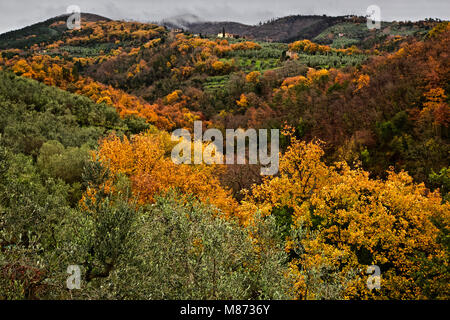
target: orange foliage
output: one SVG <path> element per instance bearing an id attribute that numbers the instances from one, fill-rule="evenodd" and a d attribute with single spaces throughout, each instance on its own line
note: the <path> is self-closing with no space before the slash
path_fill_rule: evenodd
<path id="1" fill-rule="evenodd" d="M 365 74 L 361 74 L 363 75 L 360 75 L 356 82 L 357 82 L 357 86 L 356 91 L 357 91 L 363 88 L 363 87 L 367 87 L 370 83 L 370 76 Z"/>
<path id="2" fill-rule="evenodd" d="M 247 194 L 239 210 L 239 217 L 250 224 L 256 211 L 268 216 L 277 210 L 285 210 L 292 213 L 292 228 L 307 231 L 306 235 L 296 245 L 291 239 L 287 239 L 286 250 L 290 251 L 301 245 L 301 255 L 291 261 L 291 271 L 296 279 L 295 289 L 298 298 L 315 299 L 307 274 L 324 266 L 334 267 L 340 270 L 339 277 L 345 279 L 348 272 L 357 271 L 345 289 L 347 297 L 409 299 L 422 297 L 422 288 L 414 282 L 418 273 L 423 273 L 423 276 L 439 278 L 445 276 L 426 272 L 422 267 L 433 260 L 438 260 L 447 265 L 444 248 L 438 243 L 439 229 L 432 223 L 432 219 L 438 219 L 448 227 L 450 216 L 450 204 L 443 202 L 438 192 L 430 193 L 423 184 L 415 184 L 406 172 L 396 173 L 389 171 L 387 181 L 370 179 L 369 173 L 360 169 L 352 169 L 345 163 L 337 163 L 333 166 L 327 166 L 321 159 L 324 153 L 319 143 L 306 143 L 291 136 L 291 145 L 280 159 L 280 174 L 275 177 L 266 177 L 261 185 L 253 186 L 251 194 Z M 367 289 L 364 271 L 370 264 L 376 264 L 382 267 L 382 291 L 375 293 Z"/>
<path id="3" fill-rule="evenodd" d="M 179 190 L 182 194 L 193 195 L 203 202 L 212 204 L 227 214 L 233 214 L 237 204 L 232 198 L 229 191 L 221 187 L 217 174 L 221 169 L 217 166 L 174 164 L 169 156 L 173 146 L 169 134 L 161 132 L 155 133 L 149 132 L 134 136 L 130 140 L 124 136 L 123 140 L 113 134 L 101 141 L 97 156 L 98 160 L 108 167 L 113 175 L 124 174 L 129 178 L 132 184 L 132 191 L 141 204 L 153 203 L 155 195 L 174 189 Z"/>
<path id="4" fill-rule="evenodd" d="M 293 77 L 289 77 L 285 79 L 282 83 L 281 88 L 285 90 L 293 87 L 299 85 L 308 85 L 310 82 L 310 80 L 303 76 L 297 76 Z"/>
<path id="5" fill-rule="evenodd" d="M 139 98 L 135 96 L 128 94 L 121 90 L 100 83 L 86 77 L 79 77 L 76 82 L 72 73 L 73 63 L 64 61 L 58 58 L 52 58 L 48 56 L 42 56 L 36 55 L 29 61 L 22 59 L 17 60 L 12 59 L 8 63 L 13 71 L 18 74 L 26 77 L 42 81 L 48 85 L 57 86 L 63 89 L 67 89 L 69 85 L 75 93 L 83 95 L 98 103 L 104 102 L 114 106 L 117 110 L 121 117 L 134 116 L 141 117 L 160 128 L 169 129 L 175 126 L 175 123 L 162 114 L 156 111 L 161 107 L 155 105 L 150 105 Z M 81 60 L 84 64 L 90 62 Z"/>
<path id="6" fill-rule="evenodd" d="M 258 71 L 253 71 L 246 75 L 246 81 L 250 83 L 258 83 L 260 80 L 261 73 Z"/>
<path id="7" fill-rule="evenodd" d="M 296 41 L 289 44 L 289 50 L 294 52 L 317 53 L 322 53 L 335 52 L 344 54 L 349 55 L 363 53 L 356 46 L 352 46 L 348 48 L 344 49 L 338 49 L 332 48 L 326 45 L 320 45 L 310 41 L 306 39 L 304 40 Z"/>
<path id="8" fill-rule="evenodd" d="M 431 89 L 424 94 L 426 101 L 423 108 L 420 113 L 420 117 L 423 119 L 428 117 L 432 117 L 434 125 L 441 125 L 447 127 L 450 122 L 450 107 L 446 101 L 447 97 L 444 90 L 441 88 L 437 88 L 435 89 Z"/>
<path id="9" fill-rule="evenodd" d="M 234 50 L 260 50 L 261 48 L 262 47 L 258 44 L 254 42 L 248 41 L 243 41 L 245 42 L 241 42 L 234 44 L 232 44 L 231 47 Z"/>
<path id="10" fill-rule="evenodd" d="M 237 105 L 241 107 L 245 107 L 244 108 L 248 107 L 249 103 L 246 95 L 245 94 L 241 94 L 240 99 L 236 101 Z"/>

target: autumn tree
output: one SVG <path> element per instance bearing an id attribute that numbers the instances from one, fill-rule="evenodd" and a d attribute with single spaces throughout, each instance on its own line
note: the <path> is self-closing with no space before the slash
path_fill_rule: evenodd
<path id="1" fill-rule="evenodd" d="M 229 191 L 222 187 L 217 174 L 222 168 L 212 165 L 198 165 L 176 164 L 170 159 L 170 153 L 174 144 L 170 139 L 169 134 L 162 132 L 147 132 L 129 138 L 125 137 L 121 138 L 113 134 L 101 141 L 98 152 L 95 156 L 103 165 L 109 169 L 113 177 L 120 174 L 126 176 L 131 181 L 132 191 L 141 204 L 153 203 L 156 195 L 175 189 L 186 195 L 193 195 L 205 203 L 210 203 L 230 215 L 236 210 L 236 203 L 232 198 Z"/>
<path id="2" fill-rule="evenodd" d="M 407 173 L 389 171 L 386 181 L 369 178 L 369 173 L 359 169 L 352 169 L 344 162 L 329 167 L 322 161 L 323 151 L 318 142 L 305 143 L 292 137 L 290 146 L 280 160 L 280 176 L 266 178 L 261 185 L 254 186 L 240 208 L 240 217 L 251 224 L 253 214 L 258 211 L 265 215 L 275 215 L 280 225 L 285 227 L 286 250 L 293 253 L 290 269 L 297 279 L 295 287 L 299 299 L 313 299 L 318 297 L 317 285 L 326 280 L 327 272 L 317 278 L 317 272 L 325 270 L 338 282 L 345 283 L 343 298 L 393 298 L 397 299 L 424 298 L 443 298 L 449 295 L 447 254 L 440 238 L 448 227 L 450 208 L 448 204 L 443 204 L 439 192 L 430 193 L 423 184 L 415 184 Z M 380 291 L 370 291 L 366 285 L 368 265 L 379 265 L 382 273 L 382 286 Z M 436 221 L 445 226 L 441 229 L 436 226 Z"/>

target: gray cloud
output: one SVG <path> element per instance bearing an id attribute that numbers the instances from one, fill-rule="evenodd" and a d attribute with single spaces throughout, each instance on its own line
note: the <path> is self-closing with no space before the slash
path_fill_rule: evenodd
<path id="1" fill-rule="evenodd" d="M 417 20 L 430 17 L 448 20 L 450 15 L 450 2 L 446 0 L 430 0 L 426 1 L 410 0 L 349 0 L 345 1 L 319 0 L 228 0 L 215 1 L 209 0 L 120 0 L 72 0 L 68 1 L 52 0 L 39 1 L 31 0 L 2 0 L 0 4 L 0 33 L 26 26 L 63 13 L 69 5 L 78 5 L 85 12 L 96 13 L 114 19 L 120 19 L 142 21 L 157 21 L 174 16 L 188 14 L 195 15 L 205 20 L 212 21 L 220 21 L 229 20 L 252 24 L 272 18 L 295 14 L 316 14 L 339 15 L 353 14 L 364 15 L 367 7 L 373 3 L 381 7 L 382 19 L 387 21 L 396 20 Z"/>

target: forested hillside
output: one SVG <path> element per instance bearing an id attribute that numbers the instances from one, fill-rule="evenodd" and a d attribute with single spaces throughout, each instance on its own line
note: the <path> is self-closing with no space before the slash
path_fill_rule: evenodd
<path id="1" fill-rule="evenodd" d="M 67 30 L 64 16 L 0 36 L 0 299 L 449 299 L 449 266 L 450 170 L 449 165 L 450 23 L 431 20 L 409 23 L 387 23 L 375 33 L 365 29 L 365 20 L 355 17 L 287 17 L 252 28 L 253 38 L 220 38 L 169 29 L 155 24 L 118 21 L 84 13 L 81 30 Z M 175 164 L 171 158 L 171 132 L 182 127 L 192 132 L 196 120 L 201 120 L 204 129 L 281 129 L 279 172 L 273 176 L 260 176 L 260 164 Z M 83 290 L 66 289 L 67 265 L 81 265 L 83 273 Z M 381 290 L 368 289 L 366 267 L 378 264 L 382 273 Z M 299 32 L 283 33 L 284 24 L 298 23 Z"/>
<path id="2" fill-rule="evenodd" d="M 381 29 L 375 29 L 371 30 L 367 28 L 367 19 L 364 17 L 360 17 L 352 15 L 346 16 L 332 17 L 324 15 L 294 15 L 261 22 L 256 25 L 248 25 L 240 23 L 224 21 L 222 22 L 197 22 L 183 21 L 182 17 L 173 22 L 168 21 L 163 24 L 173 28 L 183 28 L 192 33 L 215 36 L 225 31 L 229 33 L 250 39 L 265 41 L 288 43 L 304 39 L 313 40 L 325 44 L 332 44 L 337 47 L 347 46 L 353 44 L 362 45 L 366 47 L 371 47 L 376 43 L 388 38 L 398 36 L 414 36 L 423 35 L 430 30 L 436 21 L 429 19 L 425 21 L 411 22 L 381 22 Z"/>
<path id="3" fill-rule="evenodd" d="M 36 44 L 55 41 L 59 39 L 66 29 L 65 22 L 70 15 L 66 14 L 49 19 L 18 30 L 11 31 L 0 35 L 0 49 L 15 48 L 26 48 Z M 101 21 L 109 21 L 110 19 L 93 14 L 85 13 L 80 14 L 84 20 L 92 22 Z"/>

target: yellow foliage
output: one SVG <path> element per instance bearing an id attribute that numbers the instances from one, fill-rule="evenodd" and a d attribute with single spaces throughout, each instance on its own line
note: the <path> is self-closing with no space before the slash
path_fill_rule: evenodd
<path id="1" fill-rule="evenodd" d="M 212 64 L 212 68 L 217 71 L 221 71 L 223 70 L 225 65 L 224 64 L 222 61 L 216 60 L 218 61 L 213 62 Z"/>
<path id="2" fill-rule="evenodd" d="M 175 102 L 180 98 L 181 90 L 176 90 L 166 96 L 166 100 L 168 104 L 171 104 Z"/>
<path id="3" fill-rule="evenodd" d="M 430 30 L 428 34 L 431 38 L 435 37 L 441 33 L 445 32 L 446 30 L 450 30 L 450 22 L 448 21 L 443 21 L 437 25 L 431 30 Z"/>
<path id="4" fill-rule="evenodd" d="M 132 183 L 132 191 L 141 204 L 153 203 L 154 197 L 162 192 L 166 192 L 171 189 L 175 189 L 188 196 L 193 195 L 197 197 L 204 203 L 210 203 L 230 215 L 234 212 L 237 204 L 231 196 L 230 192 L 222 187 L 216 174 L 221 172 L 220 166 L 210 165 L 189 165 L 173 163 L 170 157 L 170 151 L 174 145 L 168 133 L 164 132 L 152 133 L 148 132 L 134 136 L 130 139 L 126 138 L 121 139 L 115 135 L 111 135 L 102 141 L 96 156 L 104 165 L 108 167 L 113 175 L 120 173 L 128 176 Z"/>
<path id="5" fill-rule="evenodd" d="M 356 91 L 358 91 L 363 88 L 366 87 L 370 84 L 370 76 L 365 74 L 363 74 L 359 76 L 356 82 L 357 82 L 357 87 Z"/>
<path id="6" fill-rule="evenodd" d="M 314 81 L 318 81 L 327 79 L 329 75 L 329 71 L 325 69 L 315 70 L 317 69 L 311 68 L 310 68 L 307 73 L 307 77 L 311 80 Z"/>
<path id="7" fill-rule="evenodd" d="M 241 94 L 240 99 L 241 100 L 236 100 L 237 105 L 241 107 L 245 107 L 244 108 L 248 107 L 249 103 L 246 95 L 245 94 Z"/>
<path id="8" fill-rule="evenodd" d="M 106 96 L 100 98 L 95 102 L 98 104 L 105 103 L 111 105 L 113 105 L 113 103 L 110 97 Z"/>
<path id="9" fill-rule="evenodd" d="M 310 80 L 303 76 L 296 76 L 294 77 L 289 77 L 285 79 L 282 83 L 281 88 L 285 90 L 293 87 L 297 85 L 304 85 L 308 86 L 310 84 Z"/>
<path id="10" fill-rule="evenodd" d="M 253 71 L 246 75 L 246 81 L 250 83 L 258 83 L 260 79 L 261 73 L 258 71 Z"/>
<path id="11" fill-rule="evenodd" d="M 25 59 L 21 59 L 15 63 L 12 67 L 13 72 L 14 72 L 20 75 L 31 71 L 31 68 L 27 61 Z"/>
<path id="12" fill-rule="evenodd" d="M 292 228 L 307 231 L 305 237 L 295 245 L 288 237 L 285 250 L 295 250 L 296 245 L 301 245 L 303 254 L 291 261 L 291 273 L 296 279 L 295 289 L 298 298 L 311 299 L 315 297 L 308 280 L 308 272 L 326 266 L 340 270 L 338 276 L 344 279 L 350 272 L 355 274 L 345 289 L 347 298 L 384 298 L 407 299 L 422 297 L 421 289 L 414 280 L 418 273 L 423 273 L 425 277 L 442 277 L 446 275 L 429 273 L 422 268 L 433 259 L 447 265 L 444 248 L 437 241 L 439 231 L 431 220 L 442 221 L 448 229 L 450 216 L 450 203 L 443 204 L 438 192 L 429 193 L 423 184 L 414 184 L 411 177 L 405 172 L 395 173 L 390 170 L 386 181 L 369 178 L 369 173 L 360 169 L 352 169 L 345 163 L 337 163 L 333 166 L 327 166 L 321 159 L 323 151 L 318 142 L 305 143 L 291 136 L 291 145 L 280 159 L 280 172 L 278 176 L 265 178 L 262 184 L 253 187 L 251 194 L 247 193 L 239 210 L 239 216 L 246 223 L 252 223 L 252 218 L 256 211 L 268 216 L 276 209 L 289 209 L 292 213 Z M 364 273 L 368 265 L 377 264 L 382 268 L 382 292 L 373 293 L 366 287 L 367 274 Z M 442 294 L 450 290 L 448 285 Z"/>

